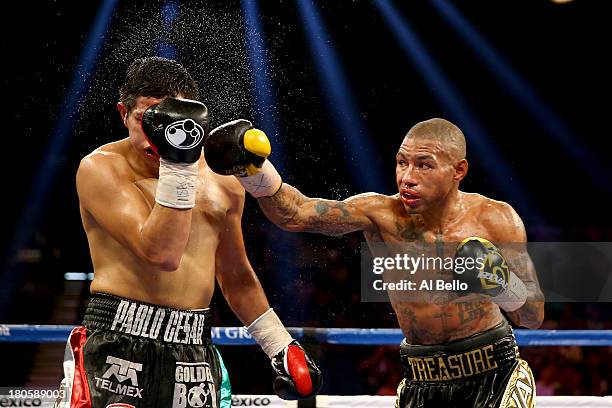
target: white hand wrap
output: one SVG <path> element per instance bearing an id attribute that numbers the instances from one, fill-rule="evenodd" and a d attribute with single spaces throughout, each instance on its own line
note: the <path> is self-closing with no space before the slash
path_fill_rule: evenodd
<path id="1" fill-rule="evenodd" d="M 512 312 L 523 306 L 527 298 L 527 289 L 525 285 L 519 277 L 510 271 L 509 280 L 507 289 L 491 299 L 504 310 L 508 312 Z"/>
<path id="2" fill-rule="evenodd" d="M 282 180 L 280 175 L 269 160 L 265 160 L 260 170 L 254 175 L 237 178 L 242 185 L 253 197 L 257 198 L 274 195 L 280 188 L 282 184 Z"/>
<path id="3" fill-rule="evenodd" d="M 291 343 L 293 339 L 271 307 L 248 326 L 247 330 L 270 359 L 280 352 Z"/>
<path id="4" fill-rule="evenodd" d="M 196 195 L 198 178 L 198 162 L 190 164 L 171 162 L 160 158 L 159 178 L 155 201 L 163 206 L 180 209 L 189 209 L 194 207 Z"/>

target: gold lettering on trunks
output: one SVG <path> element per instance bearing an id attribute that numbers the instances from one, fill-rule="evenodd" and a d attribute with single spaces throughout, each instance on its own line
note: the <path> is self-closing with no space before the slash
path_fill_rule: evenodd
<path id="1" fill-rule="evenodd" d="M 482 347 L 462 353 L 447 355 L 437 355 L 429 357 L 407 357 L 408 364 L 410 367 L 413 379 L 419 381 L 446 381 L 446 380 L 467 378 L 490 371 L 499 367 L 495 358 L 493 345 L 487 345 Z"/>

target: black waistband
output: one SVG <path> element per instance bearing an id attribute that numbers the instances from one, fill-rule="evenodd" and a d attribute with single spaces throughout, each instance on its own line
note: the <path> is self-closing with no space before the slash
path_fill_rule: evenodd
<path id="1" fill-rule="evenodd" d="M 183 310 L 136 301 L 107 294 L 97 293 L 92 295 L 88 304 L 83 321 L 83 325 L 90 330 L 101 330 L 119 332 L 141 338 L 147 338 L 169 343 L 188 344 L 200 344 L 211 343 L 211 313 L 209 309 L 197 310 Z"/>
<path id="2" fill-rule="evenodd" d="M 483 374 L 489 371 L 514 364 L 518 357 L 518 350 L 512 329 L 505 319 L 503 322 L 489 330 L 467 338 L 441 344 L 431 345 L 415 345 L 407 344 L 405 340 L 400 344 L 400 357 L 405 367 L 406 377 L 412 380 L 423 381 L 441 381 L 465 378 Z"/>

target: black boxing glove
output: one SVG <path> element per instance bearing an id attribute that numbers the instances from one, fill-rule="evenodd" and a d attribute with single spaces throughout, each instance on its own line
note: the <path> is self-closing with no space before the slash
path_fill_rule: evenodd
<path id="1" fill-rule="evenodd" d="M 527 288 L 520 278 L 510 270 L 506 260 L 497 247 L 488 240 L 477 237 L 470 237 L 465 239 L 457 246 L 454 262 L 454 268 L 458 280 L 467 284 L 467 290 L 459 292 L 460 297 L 469 293 L 479 293 L 489 297 L 504 310 L 509 312 L 519 309 L 525 302 L 527 298 Z"/>
<path id="2" fill-rule="evenodd" d="M 272 366 L 276 374 L 273 385 L 274 392 L 281 398 L 287 400 L 298 400 L 308 398 L 317 394 L 322 385 L 322 375 L 320 370 L 297 341 L 295 339 L 272 359 Z"/>
<path id="3" fill-rule="evenodd" d="M 202 145 L 208 131 L 209 120 L 207 107 L 200 102 L 184 99 L 178 99 L 169 97 L 164 99 L 158 104 L 150 106 L 142 115 L 142 129 L 152 145 L 152 149 L 163 159 L 177 163 L 194 163 L 200 158 Z"/>
<path id="4" fill-rule="evenodd" d="M 281 177 L 270 162 L 266 158 L 271 154 L 271 144 L 263 131 L 254 128 L 249 120 L 239 119 L 222 125 L 212 130 L 204 145 L 204 153 L 207 164 L 215 172 L 222 175 L 235 175 L 246 190 L 250 192 L 255 198 L 274 195 L 282 185 Z"/>
<path id="5" fill-rule="evenodd" d="M 160 156 L 159 180 L 156 193 L 156 202 L 163 206 L 180 209 L 187 209 L 195 207 L 198 171 L 198 161 L 202 152 L 202 146 L 208 130 L 208 111 L 205 105 L 196 101 L 167 97 L 158 104 L 151 106 L 143 113 L 141 123 L 143 131 L 151 144 L 151 148 Z"/>

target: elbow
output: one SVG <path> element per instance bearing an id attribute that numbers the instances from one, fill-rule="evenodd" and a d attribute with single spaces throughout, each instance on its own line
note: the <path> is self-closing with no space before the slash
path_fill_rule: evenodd
<path id="1" fill-rule="evenodd" d="M 529 329 L 537 329 L 541 327 L 543 323 L 544 319 L 544 312 L 542 309 L 536 316 L 528 321 L 525 322 L 524 326 Z"/>
<path id="2" fill-rule="evenodd" d="M 545 307 L 544 296 L 540 290 L 539 290 L 533 301 L 528 302 L 527 313 L 528 319 L 526 327 L 530 329 L 537 329 L 541 327 L 544 321 L 545 313 Z"/>
<path id="3" fill-rule="evenodd" d="M 533 321 L 531 322 L 526 322 L 522 324 L 522 326 L 528 329 L 535 330 L 540 328 L 543 322 L 544 321 Z"/>
<path id="4" fill-rule="evenodd" d="M 290 232 L 302 232 L 304 229 L 303 223 L 297 222 L 295 218 L 286 216 L 281 217 L 268 217 L 270 221 L 272 221 L 276 226 L 285 231 Z"/>
<path id="5" fill-rule="evenodd" d="M 158 270 L 166 272 L 171 272 L 175 271 L 179 268 L 181 261 L 182 256 L 174 254 L 162 254 L 158 253 L 152 254 L 144 254 L 143 258 L 146 263 Z"/>
<path id="6" fill-rule="evenodd" d="M 522 309 L 518 310 L 514 316 L 511 315 L 512 320 L 520 326 L 530 329 L 537 329 L 541 327 L 543 323 L 544 319 L 544 308 L 543 303 L 539 303 L 533 304 L 527 303 Z"/>
<path id="7" fill-rule="evenodd" d="M 175 271 L 179 268 L 180 264 L 180 259 L 176 260 L 177 259 L 168 259 L 162 261 L 157 264 L 156 265 L 157 268 L 162 271 L 167 272 L 171 272 Z"/>
<path id="8" fill-rule="evenodd" d="M 537 329 L 542 326 L 544 319 L 545 312 L 544 307 L 545 303 L 543 294 L 538 287 L 534 290 L 532 290 L 525 303 L 517 312 L 519 322 L 518 324 L 529 329 Z"/>
<path id="9" fill-rule="evenodd" d="M 167 257 L 169 258 L 156 259 L 150 262 L 155 268 L 164 272 L 171 272 L 175 271 L 179 268 L 180 264 L 180 258 L 175 258 Z"/>
<path id="10" fill-rule="evenodd" d="M 284 222 L 286 223 L 280 223 L 276 225 L 284 231 L 291 232 L 302 232 L 304 231 L 304 227 L 300 225 L 294 223 L 288 222 Z"/>
<path id="11" fill-rule="evenodd" d="M 299 214 L 286 212 L 284 213 L 269 213 L 264 211 L 264 212 L 269 220 L 282 230 L 290 232 L 302 232 L 306 223 L 300 218 Z"/>

